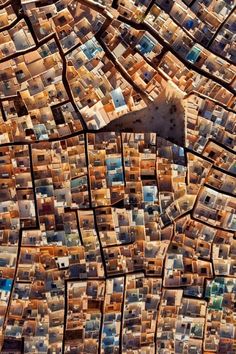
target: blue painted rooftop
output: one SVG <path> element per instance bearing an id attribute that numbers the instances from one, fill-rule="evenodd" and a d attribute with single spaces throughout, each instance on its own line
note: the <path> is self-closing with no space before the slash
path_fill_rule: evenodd
<path id="1" fill-rule="evenodd" d="M 92 38 L 86 42 L 80 47 L 89 60 L 93 59 L 96 55 L 98 53 L 103 51 L 102 47 L 100 46 L 99 45 L 94 38 Z"/>
<path id="2" fill-rule="evenodd" d="M 199 48 L 195 47 L 193 47 L 188 53 L 186 57 L 186 59 L 190 62 L 195 63 L 197 60 L 201 52 L 201 50 Z"/>
<path id="3" fill-rule="evenodd" d="M 148 36 L 144 35 L 139 42 L 140 48 L 141 49 L 139 49 L 142 54 L 147 54 L 151 52 L 155 45 L 154 41 L 153 43 L 152 41 Z"/>
<path id="4" fill-rule="evenodd" d="M 10 279 L 0 279 L 0 290 L 5 290 L 3 291 L 10 292 L 11 290 L 12 282 L 14 282 Z"/>
<path id="5" fill-rule="evenodd" d="M 123 109 L 126 105 L 124 98 L 124 97 L 120 88 L 117 88 L 112 91 L 111 92 L 112 99 L 115 107 L 118 110 Z"/>

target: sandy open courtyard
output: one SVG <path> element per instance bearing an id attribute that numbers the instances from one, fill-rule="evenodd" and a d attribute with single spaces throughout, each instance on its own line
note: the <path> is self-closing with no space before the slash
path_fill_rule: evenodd
<path id="1" fill-rule="evenodd" d="M 184 111 L 183 102 L 184 94 L 170 83 L 168 83 L 166 87 L 155 101 L 151 102 L 147 107 L 139 111 L 129 113 L 113 121 L 102 130 L 111 131 L 150 132 L 155 132 L 160 136 L 178 144 L 183 146 L 185 137 L 184 135 L 185 127 Z"/>

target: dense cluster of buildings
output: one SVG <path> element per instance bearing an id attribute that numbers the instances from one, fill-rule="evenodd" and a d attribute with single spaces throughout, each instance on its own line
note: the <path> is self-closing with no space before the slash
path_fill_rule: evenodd
<path id="1" fill-rule="evenodd" d="M 115 9 L 108 4 L 84 4 L 73 1 L 60 0 L 52 3 L 41 2 L 39 7 L 35 1 L 22 1 L 23 18 L 17 21 L 15 12 L 10 5 L 3 9 L 3 24 L 8 23 L 14 17 L 13 24 L 8 30 L 1 30 L 1 42 L 0 75 L 1 79 L 0 96 L 5 99 L 1 113 L 3 125 L 0 131 L 0 142 L 31 141 L 65 136 L 84 128 L 97 129 L 104 127 L 111 121 L 125 114 L 145 108 L 149 102 L 155 100 L 166 87 L 167 82 L 171 82 L 174 88 L 188 95 L 193 92 L 205 96 L 222 104 L 222 109 L 234 109 L 235 74 L 233 65 L 235 56 L 231 31 L 233 31 L 233 2 L 217 1 L 214 5 L 208 1 L 194 2 L 190 8 L 180 0 L 176 2 L 157 1 L 151 7 L 150 0 L 137 4 L 132 2 L 125 4 L 119 1 Z M 221 43 L 219 37 L 223 31 L 227 32 L 224 37 L 224 46 L 232 46 L 231 51 L 227 49 L 227 55 L 232 52 L 231 57 L 226 59 L 218 56 L 219 51 L 211 49 Z"/>
<path id="2" fill-rule="evenodd" d="M 24 20 L 20 20 L 13 28 L 12 26 L 9 30 L 3 31 L 1 31 L 0 36 L 0 59 L 4 58 L 4 59 L 15 54 L 20 52 L 34 47 L 35 43 L 29 30 Z"/>
<path id="3" fill-rule="evenodd" d="M 235 36 L 235 3 L 229 0 L 154 0 L 131 1 L 91 0 L 0 0 L 0 351 L 4 354 L 72 354 L 87 353 L 198 354 L 221 353 L 234 354 L 236 350 L 236 236 L 236 175 L 235 152 L 236 133 L 235 68 L 236 57 Z M 170 105 L 169 116 L 177 110 L 171 91 L 181 93 L 183 110 L 184 140 L 182 145 L 174 142 L 160 131 L 156 133 L 152 126 L 146 134 L 134 128 L 110 132 L 106 125 L 122 116 L 135 118 L 138 111 L 145 112 L 143 119 L 150 113 L 158 119 L 161 97 L 163 105 Z M 154 113 L 149 107 L 159 101 Z M 174 123 L 175 130 L 181 129 Z"/>
<path id="4" fill-rule="evenodd" d="M 201 8 L 199 2 L 194 2 L 195 5 L 193 9 L 195 11 L 192 16 L 188 11 L 188 16 L 184 17 L 184 10 L 182 13 L 181 1 L 171 7 L 170 13 L 161 9 L 165 2 L 160 0 L 150 9 L 146 19 L 147 24 L 152 26 L 158 32 L 165 42 L 171 45 L 172 51 L 185 62 L 187 61 L 193 64 L 195 68 L 200 68 L 202 72 L 211 73 L 213 77 L 217 77 L 234 87 L 235 83 L 235 75 L 233 65 L 218 56 L 201 45 L 203 41 L 206 46 L 208 43 L 208 39 L 207 37 L 209 28 L 213 29 L 214 28 L 204 13 L 204 6 Z M 190 36 L 192 27 L 194 29 L 195 25 L 199 30 L 193 34 L 194 39 Z M 216 26 L 215 31 L 221 23 L 213 20 Z M 205 33 L 203 37 L 198 38 L 198 32 Z M 201 16 L 196 15 L 201 10 Z M 201 21 L 201 17 L 208 25 Z M 233 8 L 233 2 L 231 2 L 231 8 Z M 210 35 L 210 40 L 214 33 Z M 183 19 L 183 25 L 180 23 Z M 198 10 L 198 5 L 201 9 Z M 199 20 L 200 25 L 197 24 Z"/>
<path id="5" fill-rule="evenodd" d="M 202 98 L 197 95 L 191 94 L 185 101 L 186 131 L 186 141 L 187 147 L 204 154 L 204 151 L 211 140 L 212 140 L 229 150 L 235 151 L 236 147 L 236 139 L 235 135 L 236 129 L 236 113 L 223 107 L 217 103 L 211 100 Z"/>
<path id="6" fill-rule="evenodd" d="M 12 4 L 10 4 L 5 7 L 1 8 L 0 13 L 0 29 L 2 30 L 6 27 L 12 24 L 17 18 L 17 17 L 11 5 Z"/>
<path id="7" fill-rule="evenodd" d="M 145 103 L 140 96 L 116 69 L 114 65 L 106 56 L 102 48 L 96 40 L 92 38 L 66 56 L 68 65 L 67 70 L 67 78 L 76 104 L 86 124 L 89 129 L 98 129 L 104 127 L 111 121 L 126 113 L 140 109 L 145 107 Z"/>
<path id="8" fill-rule="evenodd" d="M 28 145 L 1 147 L 1 277 L 0 282 L 3 320 L 1 324 L 6 338 L 24 338 L 25 353 L 55 352 L 76 353 L 81 351 L 110 352 L 111 348 L 121 348 L 128 354 L 132 347 L 147 353 L 157 350 L 179 353 L 202 353 L 202 346 L 210 350 L 211 346 L 235 348 L 234 331 L 230 329 L 228 341 L 224 334 L 232 323 L 229 316 L 220 331 L 212 330 L 210 316 L 216 316 L 214 311 L 227 311 L 228 305 L 224 305 L 214 293 L 212 298 L 206 285 L 236 276 L 235 209 L 235 178 L 211 159 L 196 155 L 194 149 L 186 153 L 184 149 L 157 136 L 153 133 L 120 133 L 105 132 L 83 134 L 53 142 L 44 141 Z"/>

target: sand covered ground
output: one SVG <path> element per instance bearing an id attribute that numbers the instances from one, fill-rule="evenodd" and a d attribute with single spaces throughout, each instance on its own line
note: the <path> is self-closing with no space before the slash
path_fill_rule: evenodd
<path id="1" fill-rule="evenodd" d="M 103 130 L 110 131 L 151 132 L 155 132 L 160 136 L 176 143 L 180 145 L 184 145 L 185 133 L 184 135 L 185 127 L 184 110 L 183 103 L 184 93 L 174 87 L 170 81 L 155 101 L 151 102 L 147 107 L 137 112 L 131 112 L 109 123 Z"/>

